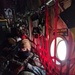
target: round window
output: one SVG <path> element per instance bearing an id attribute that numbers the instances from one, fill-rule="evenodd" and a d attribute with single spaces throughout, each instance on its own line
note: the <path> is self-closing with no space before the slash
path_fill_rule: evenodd
<path id="1" fill-rule="evenodd" d="M 56 51 L 56 56 L 59 60 L 64 61 L 66 58 L 67 52 L 67 48 L 66 41 L 60 37 L 57 37 L 56 40 L 56 49 L 57 53 Z M 50 53 L 53 58 L 54 56 L 54 51 L 55 39 L 54 39 L 51 44 L 50 49 Z M 59 64 L 58 60 L 57 62 L 56 60 L 56 64 Z"/>

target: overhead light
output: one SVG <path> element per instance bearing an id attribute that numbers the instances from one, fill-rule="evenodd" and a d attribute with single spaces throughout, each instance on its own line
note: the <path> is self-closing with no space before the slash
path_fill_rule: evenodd
<path id="1" fill-rule="evenodd" d="M 55 0 L 50 0 L 45 4 L 48 5 L 53 1 Z"/>

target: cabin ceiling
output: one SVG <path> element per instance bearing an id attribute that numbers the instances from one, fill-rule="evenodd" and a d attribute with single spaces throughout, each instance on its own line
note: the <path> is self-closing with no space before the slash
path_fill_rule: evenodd
<path id="1" fill-rule="evenodd" d="M 10 7 L 10 8 L 14 8 L 16 10 L 16 12 L 19 12 L 19 13 L 25 13 L 27 11 L 35 10 L 38 9 L 40 6 L 42 6 L 48 2 L 50 1 L 55 1 L 55 0 L 0 0 L 0 14 L 2 14 L 3 13 L 4 8 L 9 8 Z M 71 0 L 59 0 L 60 5 L 61 4 L 62 7 L 62 4 L 63 4 L 63 6 L 65 6 L 65 8 L 67 8 L 67 5 L 70 5 L 71 2 Z M 51 2 L 50 5 L 54 4 Z M 65 5 L 65 4 L 67 4 Z M 65 2 L 65 3 L 64 2 Z M 64 4 L 63 3 L 64 3 Z"/>
<path id="2" fill-rule="evenodd" d="M 4 8 L 10 8 L 15 9 L 15 12 L 18 13 L 22 14 L 22 13 L 26 14 L 24 13 L 29 12 L 33 10 L 35 11 L 36 10 L 40 7 L 44 5 L 49 1 L 51 1 L 51 0 L 4 0 L 0 0 L 0 15 L 4 15 Z M 75 0 L 58 0 L 59 2 L 59 7 L 61 11 L 61 12 L 65 10 L 66 9 L 71 6 L 71 4 L 75 5 Z M 54 4 L 52 2 L 48 5 L 51 6 Z M 56 0 L 52 0 L 53 1 L 54 1 Z M 52 14 L 53 16 L 53 13 Z"/>

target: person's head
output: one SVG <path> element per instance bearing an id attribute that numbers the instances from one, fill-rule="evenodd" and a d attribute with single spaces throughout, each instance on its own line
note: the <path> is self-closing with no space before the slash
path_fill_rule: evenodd
<path id="1" fill-rule="evenodd" d="M 8 38 L 8 43 L 12 45 L 15 45 L 17 41 L 13 38 Z"/>
<path id="2" fill-rule="evenodd" d="M 29 40 L 27 39 L 23 39 L 21 42 L 21 51 L 31 51 L 31 44 Z"/>

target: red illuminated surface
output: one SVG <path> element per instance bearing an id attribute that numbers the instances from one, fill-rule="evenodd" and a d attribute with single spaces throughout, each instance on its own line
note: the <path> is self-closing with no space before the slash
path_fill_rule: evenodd
<path id="1" fill-rule="evenodd" d="M 48 27 L 49 25 L 48 25 L 49 23 L 48 23 L 48 20 L 49 18 L 48 17 L 50 16 L 48 15 L 48 8 L 46 7 L 46 13 L 45 14 L 46 14 L 46 37 L 43 36 L 41 36 L 41 40 L 39 36 L 38 39 L 35 38 L 33 38 L 33 40 L 36 45 L 34 46 L 36 48 L 36 53 L 38 53 L 38 55 L 39 55 L 40 59 L 44 67 L 44 66 L 47 74 L 46 75 L 49 75 L 52 74 L 52 75 L 55 75 L 56 73 L 54 70 L 56 68 L 55 66 L 56 66 L 56 57 L 55 57 L 56 55 L 54 56 L 54 59 L 55 59 L 55 63 L 52 62 L 52 58 L 50 57 L 50 50 L 49 50 L 49 38 L 48 37 L 49 36 L 49 33 L 48 33 L 48 28 L 50 28 Z M 56 17 L 56 19 L 55 19 L 55 32 L 57 32 L 57 20 L 58 18 Z M 42 38 L 42 42 L 41 43 L 42 45 L 40 46 L 40 41 L 41 41 Z M 57 34 L 55 33 L 55 38 L 56 38 Z M 38 43 L 36 44 L 36 39 Z M 57 69 L 58 72 L 59 74 L 59 70 Z M 56 49 L 55 49 L 55 53 L 56 53 Z M 57 13 L 57 10 L 56 10 Z M 55 15 L 56 16 L 57 14 Z M 57 2 L 57 1 L 56 1 Z M 57 5 L 56 6 L 57 6 Z M 56 48 L 56 47 L 55 47 Z"/>

